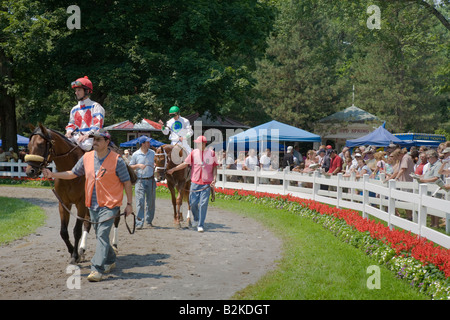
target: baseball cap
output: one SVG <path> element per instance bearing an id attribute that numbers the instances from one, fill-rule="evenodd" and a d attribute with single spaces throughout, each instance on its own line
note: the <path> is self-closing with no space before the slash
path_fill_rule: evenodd
<path id="1" fill-rule="evenodd" d="M 205 136 L 199 136 L 198 138 L 193 141 L 196 143 L 207 143 L 207 140 Z"/>
<path id="2" fill-rule="evenodd" d="M 141 144 L 142 144 L 146 142 L 151 142 L 151 138 L 148 137 L 144 135 L 142 136 L 140 136 L 138 141 L 140 145 Z"/>

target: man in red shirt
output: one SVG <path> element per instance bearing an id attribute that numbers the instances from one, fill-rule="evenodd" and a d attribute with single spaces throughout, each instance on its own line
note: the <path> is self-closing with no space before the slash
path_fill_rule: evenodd
<path id="1" fill-rule="evenodd" d="M 336 150 L 332 149 L 330 154 L 331 162 L 329 171 L 325 174 L 330 175 L 336 175 L 340 172 L 342 171 L 343 161 L 339 156 L 336 151 Z"/>
<path id="2" fill-rule="evenodd" d="M 194 217 L 193 226 L 198 226 L 198 232 L 204 232 L 204 223 L 206 216 L 211 188 L 214 188 L 216 182 L 218 161 L 213 150 L 205 149 L 207 141 L 206 137 L 200 136 L 194 141 L 197 145 L 197 148 L 193 150 L 181 164 L 167 171 L 167 174 L 171 174 L 176 171 L 181 170 L 191 165 L 191 184 L 189 200 L 192 212 Z"/>

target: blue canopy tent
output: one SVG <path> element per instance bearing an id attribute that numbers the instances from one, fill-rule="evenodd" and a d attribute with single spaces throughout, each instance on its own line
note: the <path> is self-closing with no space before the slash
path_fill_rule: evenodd
<path id="1" fill-rule="evenodd" d="M 137 145 L 135 144 L 140 144 L 140 137 L 137 138 L 120 144 L 120 147 L 134 147 Z M 151 139 L 150 144 L 151 146 L 156 148 L 162 145 L 164 145 L 165 144 L 152 138 L 149 139 Z"/>
<path id="2" fill-rule="evenodd" d="M 408 147 L 412 145 L 410 141 L 405 141 L 400 139 L 385 129 L 384 124 L 375 130 L 367 135 L 356 139 L 346 141 L 346 147 L 354 147 L 364 145 L 369 145 L 379 147 L 386 147 L 392 144 L 399 144 L 397 145 Z"/>
<path id="3" fill-rule="evenodd" d="M 241 150 L 248 150 L 249 148 L 253 148 L 257 150 L 262 149 L 269 148 L 272 150 L 284 150 L 284 145 L 279 142 L 321 142 L 321 138 L 320 136 L 292 126 L 274 120 L 255 127 L 230 137 L 228 141 L 228 149 Z"/>
<path id="4" fill-rule="evenodd" d="M 20 146 L 27 146 L 29 142 L 29 138 L 27 138 L 18 134 L 17 135 L 17 145 Z M 2 141 L 0 138 L 0 146 L 2 146 Z"/>

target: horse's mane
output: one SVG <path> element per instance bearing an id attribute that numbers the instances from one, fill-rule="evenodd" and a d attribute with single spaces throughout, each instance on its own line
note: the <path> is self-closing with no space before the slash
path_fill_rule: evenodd
<path id="1" fill-rule="evenodd" d="M 64 140 L 65 140 L 65 142 L 74 146 L 75 146 L 75 144 L 65 136 L 65 135 L 58 131 L 53 129 L 46 129 L 48 130 L 52 132 L 52 133 L 56 133 L 59 136 Z"/>
<path id="2" fill-rule="evenodd" d="M 73 146 L 75 146 L 76 145 L 65 136 L 65 135 L 58 131 L 53 129 L 47 128 L 45 127 L 46 130 L 56 134 L 60 137 L 67 143 Z M 34 130 L 32 134 L 33 135 L 39 135 L 44 138 L 46 138 L 44 134 L 39 126 L 37 126 Z"/>

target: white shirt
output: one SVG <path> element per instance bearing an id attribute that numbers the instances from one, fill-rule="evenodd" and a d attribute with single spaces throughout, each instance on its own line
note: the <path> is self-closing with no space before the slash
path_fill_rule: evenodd
<path id="1" fill-rule="evenodd" d="M 258 164 L 258 160 L 256 156 L 248 156 L 245 160 L 245 165 L 249 170 L 253 171 Z"/>
<path id="2" fill-rule="evenodd" d="M 266 170 L 264 171 L 270 170 L 270 164 L 271 162 L 269 157 L 268 156 L 264 154 L 265 155 L 262 155 L 260 159 L 260 163 L 262 166 L 262 170 Z"/>
<path id="3" fill-rule="evenodd" d="M 179 116 L 178 121 L 173 118 L 168 121 L 162 132 L 166 135 L 170 133 L 169 139 L 172 141 L 172 144 L 178 142 L 180 137 L 183 137 L 184 140 L 188 140 L 193 134 L 193 130 L 192 130 L 190 122 L 185 118 Z"/>

